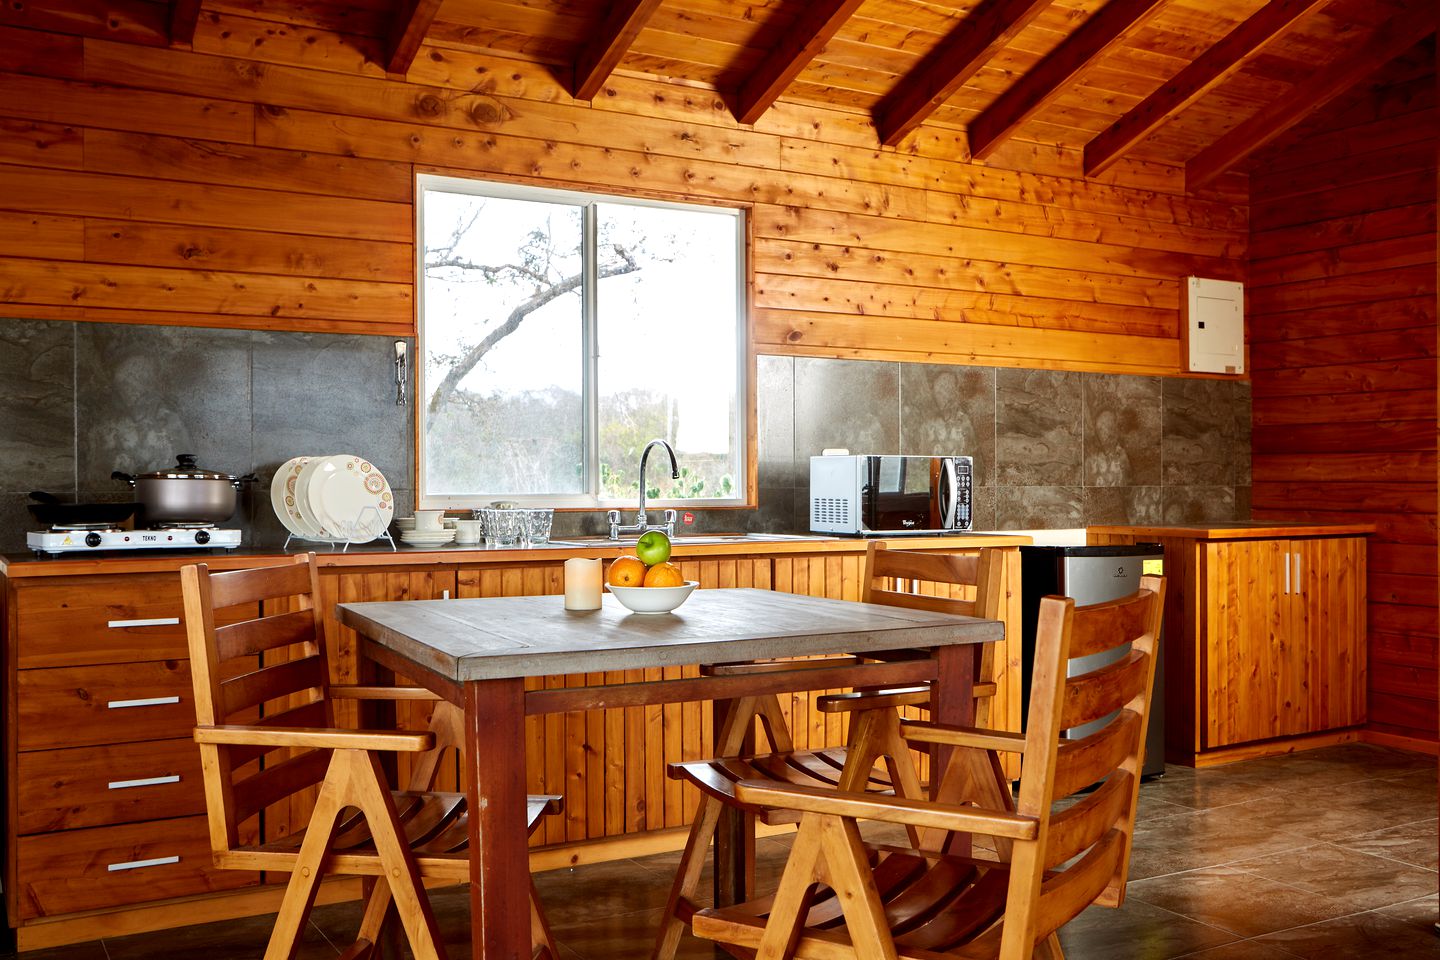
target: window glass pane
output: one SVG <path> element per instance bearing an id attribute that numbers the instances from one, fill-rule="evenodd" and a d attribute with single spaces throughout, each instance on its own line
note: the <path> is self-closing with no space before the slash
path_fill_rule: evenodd
<path id="1" fill-rule="evenodd" d="M 668 458 L 653 453 L 647 474 L 648 496 L 663 498 L 734 498 L 743 496 L 736 422 L 738 351 L 737 217 L 726 212 L 599 203 L 597 224 L 601 276 L 598 289 L 598 338 L 600 357 L 598 380 L 600 497 L 631 499 L 638 493 L 640 452 L 653 437 L 668 440 L 676 450 L 683 479 L 670 480 Z"/>
<path id="2" fill-rule="evenodd" d="M 582 211 L 578 205 L 477 196 L 429 190 L 424 194 L 424 354 L 426 395 L 423 399 L 425 494 L 432 496 L 583 493 L 583 406 Z"/>

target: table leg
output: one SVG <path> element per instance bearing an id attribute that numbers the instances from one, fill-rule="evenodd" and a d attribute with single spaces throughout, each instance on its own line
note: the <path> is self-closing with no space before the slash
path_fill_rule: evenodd
<path id="1" fill-rule="evenodd" d="M 934 655 L 937 662 L 937 680 L 932 688 L 931 705 L 933 720 L 942 725 L 971 726 L 974 721 L 974 686 L 983 648 L 978 644 L 955 644 L 937 648 Z M 936 744 L 931 752 L 930 789 L 932 798 L 936 797 L 944 774 L 948 767 L 953 748 Z M 955 856 L 969 856 L 971 852 L 971 837 L 967 834 L 952 834 L 946 849 Z"/>
<path id="2" fill-rule="evenodd" d="M 529 871 L 526 830 L 526 803 L 523 680 L 516 678 L 468 682 L 464 687 L 465 763 L 469 817 L 472 942 L 474 960 L 530 960 Z"/>
<path id="3" fill-rule="evenodd" d="M 730 906 L 747 900 L 753 882 L 755 866 L 755 815 L 726 805 L 722 807 L 714 840 L 714 898 L 717 906 Z M 713 701 L 713 729 L 717 738 L 735 702 L 731 700 Z M 753 755 L 755 748 L 754 722 L 744 740 L 740 755 Z M 715 755 L 716 744 L 711 743 L 711 756 Z"/>

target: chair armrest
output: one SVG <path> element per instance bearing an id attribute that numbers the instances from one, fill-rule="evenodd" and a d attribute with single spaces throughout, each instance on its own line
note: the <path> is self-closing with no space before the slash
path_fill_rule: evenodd
<path id="1" fill-rule="evenodd" d="M 272 727 L 261 725 L 225 725 L 221 726 L 196 726 L 193 739 L 201 744 L 308 748 L 374 750 L 398 752 L 424 752 L 434 747 L 434 735 L 428 732 L 402 732 L 367 730 L 338 730 L 327 728 Z"/>
<path id="2" fill-rule="evenodd" d="M 907 741 L 963 747 L 969 747 L 1003 752 L 1024 753 L 1026 743 L 1024 734 L 976 728 L 952 726 L 920 721 L 902 721 L 901 734 Z"/>
<path id="3" fill-rule="evenodd" d="M 441 699 L 438 695 L 423 687 L 401 686 L 383 686 L 332 684 L 326 689 L 331 697 L 360 700 L 426 701 L 437 701 Z"/>
<path id="4" fill-rule="evenodd" d="M 973 807 L 954 806 L 926 801 L 834 790 L 830 788 L 780 784 L 759 780 L 743 780 L 736 784 L 736 798 L 744 804 L 861 819 L 877 820 L 914 826 L 973 833 L 1016 840 L 1035 840 L 1038 835 L 1038 820 L 1004 812 L 986 811 Z"/>
<path id="5" fill-rule="evenodd" d="M 823 696 L 815 699 L 816 709 L 823 713 L 852 713 L 866 710 L 929 705 L 931 693 L 928 684 L 898 688 L 861 690 Z"/>

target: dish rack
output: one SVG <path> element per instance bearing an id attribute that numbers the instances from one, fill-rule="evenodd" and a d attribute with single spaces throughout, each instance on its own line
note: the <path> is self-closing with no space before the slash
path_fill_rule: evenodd
<path id="1" fill-rule="evenodd" d="M 288 535 L 282 550 L 288 550 L 291 541 L 328 544 L 333 552 L 338 547 L 341 552 L 346 552 L 349 545 L 371 543 L 381 539 L 389 544 L 393 552 L 398 552 L 398 548 L 380 510 L 374 506 L 365 506 L 357 515 L 353 521 L 341 525 L 344 536 L 334 537 L 317 537 L 303 536 L 292 532 Z M 365 521 L 372 518 L 380 524 L 381 533 L 377 536 L 361 539 L 355 536 L 355 532 L 371 528 Z"/>

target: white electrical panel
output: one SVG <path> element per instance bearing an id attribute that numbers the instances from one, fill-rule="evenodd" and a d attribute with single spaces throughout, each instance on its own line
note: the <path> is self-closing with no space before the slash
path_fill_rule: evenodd
<path id="1" fill-rule="evenodd" d="M 1194 277 L 1187 277 L 1184 324 L 1186 330 L 1188 369 L 1192 372 L 1231 374 L 1244 374 L 1244 296 L 1242 283 Z"/>

